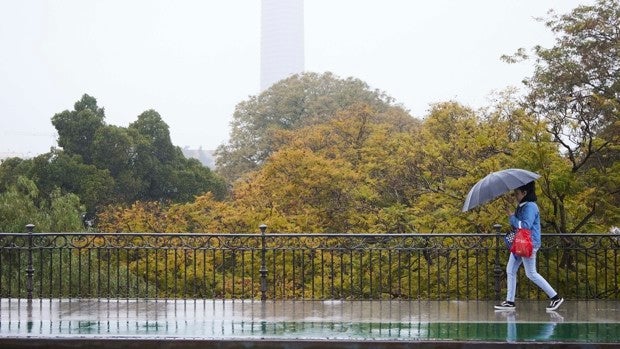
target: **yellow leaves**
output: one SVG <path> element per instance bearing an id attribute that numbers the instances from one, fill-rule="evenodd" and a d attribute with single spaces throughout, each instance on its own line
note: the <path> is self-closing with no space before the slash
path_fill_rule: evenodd
<path id="1" fill-rule="evenodd" d="M 309 221 L 308 214 L 315 220 L 321 221 L 331 211 L 351 197 L 351 184 L 357 182 L 356 175 L 344 161 L 325 159 L 305 149 L 284 149 L 274 154 L 261 170 L 254 174 L 248 182 L 234 190 L 237 207 L 244 208 L 252 207 L 263 212 L 271 209 L 272 217 L 285 216 L 294 220 Z"/>
<path id="2" fill-rule="evenodd" d="M 131 206 L 126 208 L 121 206 L 109 206 L 103 209 L 97 219 L 97 226 L 100 231 L 105 232 L 154 232 L 159 233 L 175 231 L 174 225 L 170 224 L 171 220 L 167 216 L 167 207 L 158 202 L 134 202 Z"/>
<path id="3" fill-rule="evenodd" d="M 410 174 L 407 158 L 414 149 L 414 145 L 411 141 L 415 123 L 409 116 L 407 120 L 401 109 L 390 109 L 381 113 L 366 105 L 356 105 L 342 111 L 324 123 L 294 131 L 281 131 L 277 133 L 278 141 L 284 143 L 263 165 L 260 169 L 235 184 L 232 195 L 235 207 L 241 212 L 264 215 L 264 219 L 274 222 L 269 226 L 279 229 L 314 231 L 369 231 L 371 218 L 383 205 L 406 200 L 404 192 L 407 187 L 406 177 Z"/>
<path id="4" fill-rule="evenodd" d="M 137 203 L 128 208 L 105 211 L 100 218 L 101 226 L 112 231 L 231 232 L 238 233 L 256 232 L 259 225 L 265 222 L 271 232 L 471 232 L 490 231 L 492 224 L 505 222 L 504 205 L 499 200 L 466 213 L 461 212 L 463 201 L 472 185 L 492 171 L 513 167 L 527 168 L 544 176 L 539 181 L 539 203 L 546 216 L 552 215 L 560 195 L 567 195 L 592 202 L 597 194 L 584 191 L 588 184 L 571 175 L 570 166 L 544 132 L 544 124 L 509 104 L 497 107 L 492 114 L 481 117 L 471 110 L 454 103 L 437 104 L 422 124 L 408 123 L 401 112 L 395 109 L 380 112 L 366 105 L 355 105 L 322 123 L 295 130 L 276 132 L 278 149 L 255 170 L 235 182 L 229 200 L 217 201 L 211 193 L 197 197 L 194 202 L 167 206 L 156 203 Z M 583 216 L 585 211 L 578 205 L 567 201 L 566 206 Z"/>

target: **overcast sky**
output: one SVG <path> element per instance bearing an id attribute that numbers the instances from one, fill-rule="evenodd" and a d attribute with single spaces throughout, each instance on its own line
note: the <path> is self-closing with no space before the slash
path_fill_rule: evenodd
<path id="1" fill-rule="evenodd" d="M 126 127 L 143 111 L 155 108 L 169 126 L 173 144 L 182 147 L 214 149 L 228 139 L 231 119 L 236 104 L 260 92 L 260 0 L 57 0 L 1 0 L 0 8 L 0 158 L 13 154 L 26 157 L 46 152 L 56 144 L 55 128 L 50 124 L 53 114 L 69 109 L 85 93 L 93 96 L 106 111 L 106 123 Z M 305 70 L 322 73 L 329 71 L 342 78 L 356 77 L 392 96 L 416 117 L 424 117 L 431 103 L 454 100 L 474 108 L 485 106 L 490 93 L 511 86 L 519 87 L 521 80 L 533 72 L 530 64 L 509 65 L 499 60 L 501 54 L 511 54 L 521 47 L 552 46 L 554 37 L 543 24 L 534 20 L 552 8 L 561 13 L 594 1 L 560 0 L 305 0 Z"/>

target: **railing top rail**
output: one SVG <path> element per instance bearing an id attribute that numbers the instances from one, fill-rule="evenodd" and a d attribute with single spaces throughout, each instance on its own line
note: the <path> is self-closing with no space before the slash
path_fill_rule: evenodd
<path id="1" fill-rule="evenodd" d="M 400 237 L 480 237 L 496 236 L 497 232 L 490 232 L 488 233 L 413 233 L 407 234 L 385 233 L 268 233 L 264 236 L 271 237 L 315 237 L 338 238 L 346 237 L 357 238 Z M 102 236 L 134 236 L 138 237 L 143 236 L 147 237 L 156 236 L 169 237 L 167 236 L 182 237 L 254 237 L 261 236 L 261 232 L 253 233 L 146 233 L 130 232 L 112 233 L 90 232 L 47 232 L 43 233 L 34 233 L 38 236 Z M 543 233 L 542 235 L 550 237 L 615 237 L 620 239 L 620 235 L 605 233 L 573 233 L 569 234 L 555 233 Z M 23 236 L 28 233 L 12 233 L 0 232 L 0 236 Z"/>

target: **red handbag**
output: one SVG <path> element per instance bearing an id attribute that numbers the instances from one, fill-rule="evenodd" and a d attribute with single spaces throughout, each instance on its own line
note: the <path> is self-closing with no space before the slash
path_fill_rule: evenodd
<path id="1" fill-rule="evenodd" d="M 511 247 L 510 251 L 517 256 L 524 257 L 531 257 L 533 250 L 533 243 L 531 237 L 531 233 L 529 229 L 523 228 L 522 229 L 521 225 L 519 220 L 519 226 L 517 229 L 515 237 Z"/>

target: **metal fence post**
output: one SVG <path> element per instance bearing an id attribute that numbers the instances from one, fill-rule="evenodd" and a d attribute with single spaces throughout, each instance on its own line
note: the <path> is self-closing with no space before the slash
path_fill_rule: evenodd
<path id="1" fill-rule="evenodd" d="M 26 224 L 26 228 L 28 231 L 28 263 L 26 271 L 26 278 L 27 298 L 28 302 L 31 302 L 33 297 L 33 277 L 34 273 L 33 262 L 33 250 L 32 252 L 33 244 L 33 230 L 35 226 L 34 224 Z"/>
<path id="2" fill-rule="evenodd" d="M 267 287 L 267 274 L 268 272 L 266 266 L 266 256 L 265 258 L 266 251 L 266 247 L 265 234 L 267 227 L 264 223 L 259 226 L 261 233 L 261 265 L 260 269 L 261 287 L 261 301 L 265 301 L 267 299 L 266 295 Z"/>
<path id="3" fill-rule="evenodd" d="M 493 274 L 494 272 L 494 284 L 495 298 L 498 302 L 500 299 L 500 295 L 501 289 L 500 282 L 500 278 L 502 274 L 502 269 L 499 263 L 500 240 L 501 240 L 501 224 L 494 224 L 493 227 L 495 230 L 496 235 L 495 242 L 495 256 Z"/>

